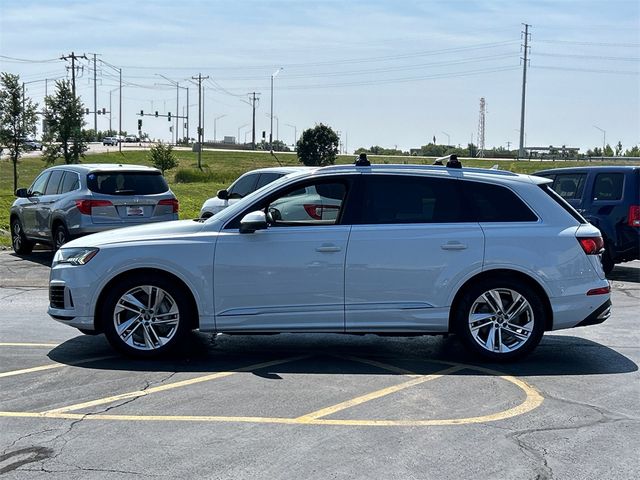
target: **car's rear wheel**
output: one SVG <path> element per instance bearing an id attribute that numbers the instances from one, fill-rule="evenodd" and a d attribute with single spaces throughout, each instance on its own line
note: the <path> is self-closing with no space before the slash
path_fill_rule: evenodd
<path id="1" fill-rule="evenodd" d="M 181 344 L 190 330 L 191 320 L 194 313 L 187 293 L 181 287 L 161 276 L 133 275 L 119 282 L 106 296 L 101 309 L 102 325 L 107 338 L 114 348 L 126 354 L 139 357 L 155 357 L 173 350 Z"/>
<path id="2" fill-rule="evenodd" d="M 477 354 L 487 359 L 497 361 L 508 361 L 518 359 L 531 352 L 539 343 L 544 332 L 546 316 L 542 300 L 537 292 L 525 283 L 515 279 L 497 278 L 474 284 L 464 293 L 455 306 L 454 315 L 455 326 L 466 346 Z"/>
<path id="3" fill-rule="evenodd" d="M 67 229 L 64 224 L 59 223 L 54 227 L 52 235 L 53 237 L 53 246 L 55 251 L 59 250 L 64 244 L 71 240 Z"/>
<path id="4" fill-rule="evenodd" d="M 15 253 L 20 255 L 29 254 L 32 252 L 34 246 L 34 242 L 29 241 L 25 235 L 20 221 L 16 218 L 11 221 L 11 226 L 12 246 Z"/>
<path id="5" fill-rule="evenodd" d="M 601 256 L 601 261 L 604 273 L 608 275 L 611 273 L 615 266 L 615 263 L 612 256 L 610 252 L 611 252 L 610 247 L 607 245 Z"/>

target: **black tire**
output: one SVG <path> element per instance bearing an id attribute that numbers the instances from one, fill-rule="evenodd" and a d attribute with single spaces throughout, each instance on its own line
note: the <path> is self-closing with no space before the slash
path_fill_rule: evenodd
<path id="1" fill-rule="evenodd" d="M 538 293 L 526 283 L 519 280 L 505 277 L 489 279 L 472 284 L 455 303 L 452 320 L 454 328 L 467 348 L 484 359 L 501 362 L 512 361 L 526 356 L 538 345 L 543 335 L 546 322 L 546 314 L 542 299 Z M 513 305 L 516 314 L 523 307 L 522 313 L 509 319 L 509 308 Z M 491 293 L 498 294 L 501 306 L 494 308 L 496 304 Z M 472 326 L 471 317 L 473 312 L 477 319 Z M 496 351 L 496 345 L 503 345 Z M 503 314 L 495 314 L 500 310 Z"/>
<path id="2" fill-rule="evenodd" d="M 183 286 L 160 275 L 133 274 L 120 281 L 108 291 L 99 309 L 102 328 L 110 344 L 117 350 L 129 356 L 141 358 L 152 358 L 162 356 L 174 351 L 184 343 L 191 329 L 195 312 L 189 295 Z M 145 306 L 146 316 L 134 313 L 129 309 L 118 308 L 118 302 L 126 295 L 133 297 Z M 172 312 L 177 312 L 177 321 L 175 325 L 155 323 L 158 319 L 153 315 L 154 310 L 146 309 L 150 306 L 157 312 L 164 322 L 171 321 L 175 316 Z M 156 292 L 154 297 L 154 288 L 164 291 L 164 295 L 158 307 L 153 305 L 160 295 Z M 152 287 L 150 295 L 145 292 L 148 287 Z M 129 307 L 136 304 L 125 301 Z M 117 327 L 121 327 L 120 333 Z M 164 341 L 158 341 L 162 337 Z"/>
<path id="3" fill-rule="evenodd" d="M 52 234 L 52 243 L 54 251 L 59 250 L 63 245 L 71 240 L 69 233 L 65 225 L 59 222 L 54 228 Z"/>
<path id="4" fill-rule="evenodd" d="M 11 228 L 12 246 L 15 253 L 21 255 L 26 255 L 31 253 L 35 243 L 27 239 L 22 228 L 21 222 L 15 217 L 11 222 Z"/>
<path id="5" fill-rule="evenodd" d="M 610 252 L 610 248 L 607 246 L 601 256 L 601 261 L 604 272 L 607 275 L 611 273 L 615 266 L 615 263 Z"/>

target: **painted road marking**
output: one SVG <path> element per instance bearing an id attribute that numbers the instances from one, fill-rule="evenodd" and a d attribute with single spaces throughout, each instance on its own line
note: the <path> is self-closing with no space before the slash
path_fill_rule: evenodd
<path id="1" fill-rule="evenodd" d="M 56 347 L 60 344 L 46 343 L 29 343 L 9 342 L 0 342 L 0 347 Z"/>
<path id="2" fill-rule="evenodd" d="M 16 370 L 5 372 L 0 373 L 0 378 L 8 377 L 30 373 L 55 369 L 61 368 L 69 366 L 75 366 L 97 361 L 115 358 L 112 354 L 111 356 L 107 356 L 95 357 L 75 362 L 65 363 L 56 363 L 48 364 L 30 368 Z"/>
<path id="3" fill-rule="evenodd" d="M 391 394 L 416 385 L 440 378 L 443 376 L 463 369 L 465 367 L 450 367 L 434 374 L 421 376 L 394 386 L 389 387 L 365 394 L 338 404 L 315 411 L 297 418 L 297 420 L 303 423 L 321 418 L 360 404 Z"/>
<path id="4" fill-rule="evenodd" d="M 0 417 L 13 418 L 63 419 L 72 420 L 193 422 L 245 423 L 336 426 L 406 427 L 427 426 L 447 426 L 486 423 L 512 418 L 532 411 L 543 403 L 544 398 L 536 388 L 517 378 L 488 368 L 430 359 L 431 362 L 451 366 L 446 369 L 430 375 L 422 375 L 385 363 L 357 357 L 340 357 L 367 364 L 412 377 L 413 379 L 398 385 L 366 394 L 351 400 L 295 418 L 242 416 L 180 415 L 131 415 L 76 413 L 70 413 L 74 410 L 107 403 L 125 398 L 132 398 L 203 382 L 237 373 L 244 372 L 310 357 L 310 354 L 245 367 L 227 372 L 221 372 L 152 388 L 144 391 L 138 391 L 42 412 L 0 412 Z M 527 397 L 521 404 L 503 411 L 481 416 L 449 419 L 400 420 L 346 419 L 327 419 L 322 417 L 388 394 L 464 369 L 485 373 L 513 384 L 523 391 Z"/>
<path id="5" fill-rule="evenodd" d="M 308 358 L 310 354 L 256 364 L 224 372 L 219 372 L 198 377 L 182 381 L 175 382 L 146 389 L 147 390 L 139 390 L 86 402 L 71 405 L 42 412 L 45 415 L 64 413 L 122 400 L 145 396 L 150 394 L 192 385 L 213 380 L 230 376 L 238 373 L 256 370 L 272 366 Z"/>

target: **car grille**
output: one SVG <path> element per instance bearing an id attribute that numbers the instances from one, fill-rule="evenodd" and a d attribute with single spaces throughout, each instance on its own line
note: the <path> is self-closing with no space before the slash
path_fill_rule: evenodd
<path id="1" fill-rule="evenodd" d="M 65 309 L 64 293 L 65 295 L 65 286 L 50 286 L 49 291 L 49 296 L 50 304 L 51 308 L 61 309 Z"/>

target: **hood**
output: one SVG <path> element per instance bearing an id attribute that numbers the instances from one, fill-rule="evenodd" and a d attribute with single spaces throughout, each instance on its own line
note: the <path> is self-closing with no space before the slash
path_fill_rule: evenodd
<path id="1" fill-rule="evenodd" d="M 82 237 L 65 244 L 63 248 L 72 247 L 98 247 L 102 245 L 140 241 L 164 240 L 170 238 L 182 238 L 186 236 L 200 232 L 204 228 L 204 224 L 190 220 L 178 220 L 176 221 L 161 222 L 129 227 L 119 228 Z"/>

